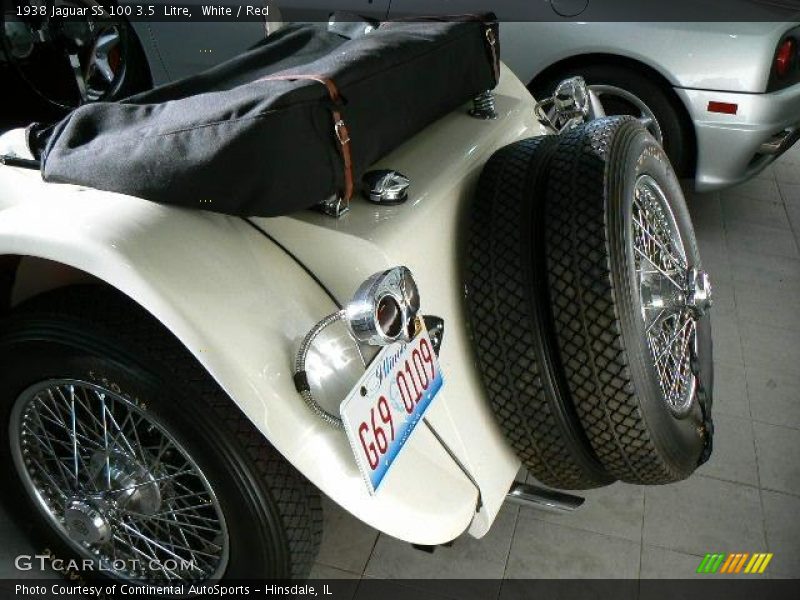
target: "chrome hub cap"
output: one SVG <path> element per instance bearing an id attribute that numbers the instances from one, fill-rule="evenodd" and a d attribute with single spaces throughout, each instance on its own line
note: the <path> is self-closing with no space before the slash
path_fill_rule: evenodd
<path id="1" fill-rule="evenodd" d="M 221 577 L 228 562 L 229 535 L 217 498 L 202 471 L 183 447 L 152 414 L 119 393 L 92 383 L 75 380 L 50 380 L 35 385 L 22 393 L 15 403 L 10 424 L 11 454 L 24 486 L 47 521 L 77 553 L 92 560 L 96 568 L 123 579 L 143 581 L 183 580 L 200 581 Z"/>
<path id="2" fill-rule="evenodd" d="M 668 201 L 660 185 L 650 175 L 641 175 L 635 183 L 632 216 L 632 236 L 634 261 L 639 289 L 640 309 L 645 326 L 647 342 L 665 402 L 673 413 L 680 416 L 688 413 L 694 400 L 697 384 L 692 361 L 697 351 L 696 331 L 698 318 L 711 307 L 711 284 L 706 273 L 688 265 L 684 243 Z"/>
<path id="3" fill-rule="evenodd" d="M 705 271 L 700 271 L 696 269 L 691 269 L 688 274 L 687 285 L 687 304 L 698 316 L 702 316 L 711 307 L 712 301 L 712 288 L 709 276 Z"/>
<path id="4" fill-rule="evenodd" d="M 64 512 L 64 524 L 69 537 L 80 544 L 105 544 L 111 541 L 113 535 L 111 524 L 99 507 L 88 501 L 80 498 L 73 498 L 68 502 Z"/>

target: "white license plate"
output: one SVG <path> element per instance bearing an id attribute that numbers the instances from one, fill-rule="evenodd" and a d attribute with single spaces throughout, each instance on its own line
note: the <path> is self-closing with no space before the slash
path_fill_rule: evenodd
<path id="1" fill-rule="evenodd" d="M 443 383 L 441 371 L 427 331 L 420 318 L 419 332 L 411 343 L 397 342 L 382 349 L 340 407 L 342 421 L 358 465 L 366 481 L 371 494 L 375 493 L 406 442 L 425 413 Z"/>

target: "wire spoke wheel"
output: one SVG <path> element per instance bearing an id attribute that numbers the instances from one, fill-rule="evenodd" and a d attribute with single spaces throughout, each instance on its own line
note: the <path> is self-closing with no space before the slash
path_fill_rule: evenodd
<path id="1" fill-rule="evenodd" d="M 221 577 L 228 561 L 229 539 L 221 508 L 206 476 L 179 442 L 146 410 L 114 391 L 80 380 L 46 380 L 27 389 L 16 400 L 9 423 L 12 456 L 25 488 L 53 528 L 81 555 L 93 561 L 99 569 L 120 578 L 143 581 L 187 580 L 200 581 Z"/>
<path id="2" fill-rule="evenodd" d="M 640 304 L 649 348 L 662 393 L 669 409 L 677 415 L 685 415 L 690 410 L 695 394 L 697 384 L 692 361 L 697 352 L 697 319 L 704 309 L 710 288 L 705 275 L 689 267 L 685 248 L 675 219 L 663 190 L 654 178 L 640 174 L 635 185 L 631 220 L 634 261 L 639 287 Z"/>

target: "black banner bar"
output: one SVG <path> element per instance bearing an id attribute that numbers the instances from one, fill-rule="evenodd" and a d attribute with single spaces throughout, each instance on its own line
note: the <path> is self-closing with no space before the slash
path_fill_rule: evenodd
<path id="1" fill-rule="evenodd" d="M 76 0 L 47 7 L 43 0 L 4 0 L 6 18 L 44 17 L 60 19 L 111 18 L 140 22 L 202 22 L 327 21 L 333 12 L 347 12 L 376 19 L 427 17 L 494 12 L 500 21 L 526 21 L 549 22 L 577 21 L 630 22 L 640 21 L 657 22 L 701 22 L 734 21 L 739 22 L 800 21 L 800 0 L 671 0 L 658 2 L 647 0 L 445 0 L 237 0 L 220 0 L 209 2 L 198 0 L 129 0 L 90 2 Z"/>
<path id="2" fill-rule="evenodd" d="M 800 580 L 786 580 L 737 578 L 723 579 L 710 575 L 708 579 L 694 580 L 408 580 L 355 579 L 351 580 L 267 581 L 252 580 L 207 584 L 165 582 L 159 585 L 149 584 L 102 582 L 91 583 L 81 579 L 72 580 L 46 579 L 0 580 L 0 595 L 3 599 L 18 598 L 33 598 L 44 600 L 58 600 L 88 598 L 107 600 L 190 597 L 199 599 L 224 598 L 314 598 L 321 600 L 414 600 L 421 598 L 428 600 L 671 600 L 695 599 L 716 600 L 793 600 L 800 597 Z"/>

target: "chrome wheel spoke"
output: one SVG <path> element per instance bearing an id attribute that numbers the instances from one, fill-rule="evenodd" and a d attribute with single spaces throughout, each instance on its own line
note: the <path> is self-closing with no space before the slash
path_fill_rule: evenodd
<path id="1" fill-rule="evenodd" d="M 90 51 L 85 71 L 86 91 L 86 97 L 90 100 L 98 100 L 102 98 L 112 89 L 118 77 L 118 71 L 112 63 L 112 52 L 121 50 L 121 36 L 116 24 L 106 28 L 94 41 Z"/>
<path id="2" fill-rule="evenodd" d="M 22 394 L 12 412 L 12 447 L 15 461 L 27 488 L 53 527 L 80 553 L 120 578 L 140 581 L 187 580 L 199 581 L 219 577 L 227 564 L 228 534 L 216 496 L 193 459 L 153 417 L 127 398 L 91 383 L 69 380 L 57 380 L 40 383 Z"/>
<path id="3" fill-rule="evenodd" d="M 675 414 L 686 414 L 694 399 L 696 383 L 691 367 L 691 357 L 696 348 L 696 321 L 700 312 L 696 307 L 701 296 L 697 292 L 698 281 L 707 282 L 707 277 L 698 277 L 699 272 L 689 267 L 681 234 L 664 192 L 656 181 L 648 175 L 641 175 L 635 183 L 631 219 L 631 239 L 633 246 L 634 267 L 639 286 L 639 296 L 647 344 L 665 403 Z M 700 290 L 706 295 L 710 294 L 710 288 Z"/>
<path id="4" fill-rule="evenodd" d="M 663 136 L 661 128 L 653 112 L 642 99 L 625 89 L 613 85 L 601 84 L 593 84 L 588 86 L 590 91 L 603 105 L 605 113 L 611 111 L 611 114 L 621 114 L 630 115 L 638 119 L 641 124 L 652 134 L 659 143 L 663 142 Z"/>

